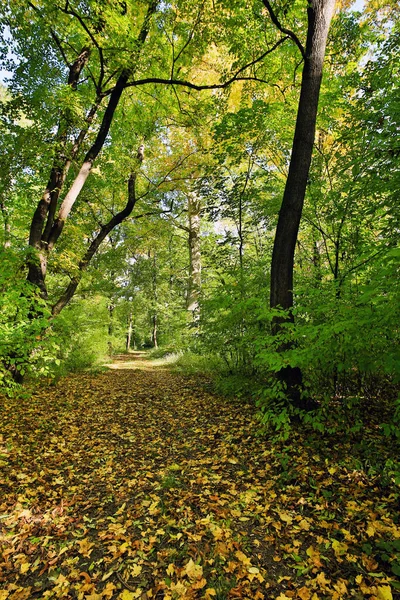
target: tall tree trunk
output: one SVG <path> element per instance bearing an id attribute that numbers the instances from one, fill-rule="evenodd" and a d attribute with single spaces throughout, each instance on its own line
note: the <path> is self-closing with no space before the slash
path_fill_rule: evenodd
<path id="1" fill-rule="evenodd" d="M 138 37 L 136 51 L 131 54 L 131 66 L 122 69 L 111 92 L 98 130 L 93 143 L 86 153 L 78 172 L 70 188 L 59 206 L 60 195 L 65 183 L 67 174 L 73 159 L 77 156 L 102 99 L 103 95 L 103 89 L 97 89 L 97 97 L 87 115 L 85 125 L 77 137 L 70 153 L 66 156 L 66 143 L 69 126 L 65 119 L 61 119 L 56 137 L 56 150 L 48 184 L 37 206 L 32 220 L 30 232 L 29 245 L 36 250 L 36 254 L 29 264 L 28 280 L 39 288 L 42 296 L 47 299 L 46 277 L 48 258 L 63 230 L 66 221 L 92 169 L 94 162 L 102 149 L 108 134 L 118 105 L 129 78 L 135 73 L 142 48 L 150 31 L 151 19 L 157 9 L 159 0 L 151 0 Z M 84 48 L 69 69 L 68 82 L 72 89 L 76 90 L 80 74 L 88 62 L 90 52 L 88 48 Z"/>
<path id="2" fill-rule="evenodd" d="M 157 264 L 156 253 L 155 250 L 153 255 L 152 272 L 152 285 L 153 307 L 152 315 L 151 319 L 152 325 L 151 341 L 154 348 L 158 348 L 158 311 L 157 304 L 158 300 L 157 279 Z M 151 256 L 151 252 L 149 249 L 149 259 Z"/>
<path id="3" fill-rule="evenodd" d="M 133 315 L 132 311 L 130 311 L 128 317 L 128 328 L 126 338 L 126 352 L 129 353 L 131 346 L 133 327 Z"/>
<path id="4" fill-rule="evenodd" d="M 199 297 L 201 286 L 201 257 L 200 234 L 200 198 L 194 193 L 189 191 L 188 198 L 188 229 L 189 235 L 188 239 L 189 247 L 189 276 L 187 300 L 187 310 L 194 314 L 199 309 Z"/>
<path id="5" fill-rule="evenodd" d="M 2 213 L 3 217 L 4 225 L 4 236 L 3 245 L 4 249 L 9 248 L 11 245 L 11 230 L 10 217 L 8 209 L 6 205 L 3 201 L 0 201 L 0 209 Z"/>
<path id="6" fill-rule="evenodd" d="M 299 227 L 305 195 L 315 136 L 317 112 L 327 38 L 336 0 L 310 0 L 307 11 L 308 19 L 307 41 L 304 53 L 304 66 L 302 75 L 301 90 L 289 170 L 278 220 L 274 244 L 271 268 L 271 280 L 270 303 L 271 308 L 280 307 L 288 311 L 288 319 L 293 322 L 293 282 L 294 256 Z M 299 368 L 289 366 L 281 370 L 280 378 L 286 384 L 288 394 L 295 405 L 301 406 L 300 390 L 302 382 L 302 375 Z M 276 321 L 274 327 L 275 332 L 280 331 L 280 322 Z M 271 13 L 269 2 L 263 1 Z"/>
<path id="7" fill-rule="evenodd" d="M 85 254 L 78 264 L 78 272 L 72 278 L 65 291 L 58 300 L 52 307 L 52 315 L 56 317 L 72 298 L 80 282 L 81 278 L 101 244 L 110 232 L 124 221 L 132 212 L 136 203 L 136 193 L 135 189 L 136 183 L 137 173 L 133 172 L 128 179 L 128 197 L 126 205 L 123 210 L 113 216 L 107 224 L 103 225 L 91 243 Z"/>
<path id="8" fill-rule="evenodd" d="M 157 318 L 157 314 L 155 311 L 152 317 L 152 333 L 151 337 L 153 346 L 156 350 L 158 347 L 158 341 L 157 334 L 158 336 L 158 331 L 157 324 L 158 326 Z"/>
<path id="9" fill-rule="evenodd" d="M 111 302 L 108 307 L 109 316 L 108 331 L 108 346 L 109 356 L 112 357 L 113 355 L 113 346 L 112 337 L 114 333 L 114 315 L 115 305 Z"/>

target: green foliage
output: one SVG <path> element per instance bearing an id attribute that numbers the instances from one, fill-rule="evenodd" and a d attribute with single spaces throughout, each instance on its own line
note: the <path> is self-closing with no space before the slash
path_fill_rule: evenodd
<path id="1" fill-rule="evenodd" d="M 0 261 L 2 265 L 0 277 L 0 383 L 4 389 L 11 389 L 26 376 L 41 377 L 48 374 L 57 359 L 55 355 L 58 349 L 58 345 L 49 329 L 49 312 L 46 304 L 40 297 L 34 287 L 27 283 L 24 274 L 23 263 L 26 255 L 22 252 L 18 254 L 6 250 L 0 252 Z"/>
<path id="2" fill-rule="evenodd" d="M 54 324 L 53 329 L 59 343 L 59 354 L 60 364 L 55 374 L 59 376 L 71 372 L 75 372 L 94 368 L 107 360 L 111 344 L 119 339 L 108 335 L 107 299 L 100 296 L 74 303 L 59 315 Z"/>
<path id="3" fill-rule="evenodd" d="M 173 364 L 173 370 L 189 375 L 196 374 L 215 375 L 219 373 L 223 367 L 223 363 L 218 355 L 198 354 L 188 351 L 181 354 Z"/>

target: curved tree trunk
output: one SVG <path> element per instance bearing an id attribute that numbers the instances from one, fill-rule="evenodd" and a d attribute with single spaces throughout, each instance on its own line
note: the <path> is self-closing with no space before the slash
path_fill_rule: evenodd
<path id="1" fill-rule="evenodd" d="M 304 64 L 296 124 L 289 170 L 277 226 L 272 257 L 270 303 L 271 308 L 281 307 L 289 312 L 288 320 L 293 321 L 293 284 L 294 254 L 305 195 L 315 136 L 316 122 L 319 97 L 327 39 L 331 20 L 334 10 L 335 0 L 310 0 L 308 10 L 308 26 L 307 39 L 304 55 Z M 281 370 L 280 379 L 286 383 L 288 395 L 296 405 L 301 406 L 300 393 L 302 377 L 299 367 L 289 367 Z M 281 322 L 277 321 L 273 324 L 275 332 L 279 331 Z"/>

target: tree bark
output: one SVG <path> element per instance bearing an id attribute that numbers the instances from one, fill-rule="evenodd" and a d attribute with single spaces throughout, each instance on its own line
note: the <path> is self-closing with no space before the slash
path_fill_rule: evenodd
<path id="1" fill-rule="evenodd" d="M 29 264 L 28 280 L 39 288 L 43 297 L 47 299 L 47 291 L 45 282 L 47 267 L 47 249 L 48 237 L 52 228 L 58 202 L 69 168 L 79 149 L 80 145 L 75 144 L 69 157 L 66 149 L 68 132 L 71 124 L 63 114 L 60 119 L 55 139 L 55 154 L 47 186 L 38 204 L 32 219 L 29 238 L 29 245 L 38 251 L 37 260 L 31 260 Z M 68 83 L 75 92 L 77 88 L 78 80 L 83 69 L 89 60 L 90 52 L 89 48 L 83 48 L 76 60 L 70 66 L 68 78 Z M 94 116 L 94 113 L 87 123 L 87 129 Z M 78 136 L 83 141 L 84 135 Z"/>
<path id="2" fill-rule="evenodd" d="M 128 199 L 126 205 L 123 210 L 116 214 L 107 224 L 103 225 L 90 245 L 84 256 L 79 263 L 78 268 L 78 274 L 71 278 L 71 280 L 65 291 L 59 299 L 54 305 L 52 309 L 52 316 L 58 315 L 71 299 L 75 293 L 84 272 L 103 241 L 109 233 L 131 214 L 136 203 L 136 193 L 135 189 L 137 173 L 132 173 L 129 178 L 128 183 Z"/>
<path id="3" fill-rule="evenodd" d="M 153 313 L 151 319 L 152 323 L 152 327 L 151 340 L 154 348 L 157 349 L 158 347 L 158 309 L 157 304 L 158 300 L 157 279 L 157 266 L 156 253 L 155 251 L 153 256 L 152 273 L 152 284 L 153 306 Z M 149 259 L 151 256 L 151 251 L 149 251 Z"/>
<path id="4" fill-rule="evenodd" d="M 4 225 L 4 236 L 3 245 L 4 249 L 10 248 L 11 244 L 11 230 L 10 217 L 8 209 L 5 203 L 1 200 L 0 203 L 0 209 L 2 213 L 3 217 Z"/>
<path id="5" fill-rule="evenodd" d="M 56 152 L 48 184 L 37 207 L 32 220 L 30 232 L 29 245 L 37 251 L 29 262 L 28 280 L 39 288 L 43 298 L 47 299 L 46 276 L 48 257 L 60 237 L 65 223 L 91 171 L 94 162 L 101 150 L 108 135 L 113 118 L 121 97 L 130 77 L 135 71 L 142 47 L 150 30 L 151 18 L 156 11 L 159 0 L 152 0 L 149 6 L 137 39 L 137 48 L 132 57 L 132 66 L 123 70 L 120 74 L 111 92 L 95 141 L 86 153 L 78 173 L 63 200 L 56 216 L 59 198 L 72 160 L 76 157 L 104 95 L 102 90 L 97 89 L 97 97 L 86 118 L 86 126 L 77 137 L 69 157 L 65 153 L 68 128 L 65 119 L 61 120 L 56 138 Z M 90 54 L 89 49 L 84 48 L 69 69 L 68 82 L 72 89 L 76 90 L 80 74 L 87 63 Z"/>
<path id="6" fill-rule="evenodd" d="M 129 353 L 131 347 L 131 343 L 133 330 L 133 316 L 132 311 L 130 311 L 128 317 L 128 328 L 126 338 L 126 352 Z"/>
<path id="7" fill-rule="evenodd" d="M 189 235 L 188 239 L 189 249 L 189 275 L 187 299 L 187 310 L 194 314 L 199 309 L 199 297 L 201 286 L 201 257 L 200 234 L 200 199 L 194 192 L 188 192 L 188 231 Z"/>
<path id="8" fill-rule="evenodd" d="M 301 89 L 290 164 L 277 226 L 272 257 L 270 303 L 271 308 L 281 308 L 289 312 L 286 319 L 293 321 L 293 282 L 294 256 L 311 161 L 314 141 L 319 97 L 327 39 L 331 20 L 334 10 L 335 0 L 310 0 L 307 11 L 308 19 L 307 40 L 304 55 L 304 66 L 302 76 Z M 300 390 L 302 383 L 302 375 L 299 368 L 289 366 L 282 369 L 279 378 L 286 384 L 288 395 L 295 405 L 301 405 Z M 279 332 L 282 321 L 276 320 L 274 324 L 275 333 Z"/>

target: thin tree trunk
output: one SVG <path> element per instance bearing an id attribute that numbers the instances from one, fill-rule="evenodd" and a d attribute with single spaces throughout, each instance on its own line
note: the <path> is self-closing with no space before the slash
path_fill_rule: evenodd
<path id="1" fill-rule="evenodd" d="M 136 194 L 135 189 L 137 173 L 132 173 L 129 178 L 128 183 L 128 199 L 125 208 L 114 216 L 107 224 L 103 225 L 98 233 L 90 245 L 84 256 L 81 260 L 78 266 L 78 273 L 71 280 L 64 293 L 55 304 L 52 309 L 52 315 L 56 317 L 72 298 L 80 282 L 82 276 L 103 241 L 109 233 L 131 214 L 136 202 Z"/>
<path id="2" fill-rule="evenodd" d="M 152 282 L 153 304 L 152 329 L 151 340 L 154 348 L 158 348 L 158 324 L 157 303 L 158 299 L 157 286 L 157 267 L 156 254 L 155 251 L 153 256 L 152 275 Z M 151 255 L 151 251 L 149 251 L 149 258 Z"/>
<path id="3" fill-rule="evenodd" d="M 289 170 L 278 220 L 274 244 L 271 268 L 271 280 L 270 303 L 271 308 L 282 308 L 289 312 L 287 318 L 293 322 L 293 283 L 294 255 L 305 195 L 315 136 L 316 122 L 320 89 L 327 38 L 336 0 L 310 0 L 307 11 L 308 17 L 307 40 L 304 55 L 304 64 L 296 124 Z M 288 395 L 295 405 L 302 406 L 300 390 L 302 383 L 302 375 L 299 368 L 288 366 L 281 370 L 280 379 L 286 384 Z M 280 330 L 281 321 L 276 320 L 274 326 L 275 334 Z M 271 10 L 269 3 L 264 0 L 265 5 Z"/>
<path id="4" fill-rule="evenodd" d="M 152 319 L 152 343 L 154 348 L 156 349 L 158 348 L 158 344 L 157 333 L 158 335 L 157 327 L 158 323 L 157 322 L 157 315 L 158 314 L 154 313 Z"/>
<path id="5" fill-rule="evenodd" d="M 188 229 L 189 235 L 188 239 L 189 247 L 189 276 L 187 300 L 187 310 L 195 313 L 199 307 L 199 297 L 201 286 L 201 257 L 200 234 L 200 200 L 195 193 L 191 192 L 188 195 Z"/>
<path id="6" fill-rule="evenodd" d="M 35 211 L 31 224 L 29 245 L 36 250 L 36 256 L 31 260 L 29 265 L 28 280 L 39 288 L 43 297 L 47 299 L 46 277 L 48 257 L 62 232 L 66 221 L 91 171 L 94 162 L 101 150 L 108 135 L 113 118 L 123 92 L 130 76 L 134 74 L 142 47 L 150 30 L 151 17 L 156 12 L 159 0 L 153 0 L 149 6 L 140 32 L 137 41 L 137 48 L 131 57 L 132 66 L 123 70 L 111 92 L 97 135 L 94 142 L 87 152 L 73 183 L 64 198 L 56 216 L 58 202 L 72 158 L 76 157 L 101 100 L 101 90 L 97 90 L 98 96 L 92 108 L 87 115 L 85 127 L 77 137 L 73 146 L 71 157 L 65 157 L 65 146 L 67 131 L 64 123 L 60 123 L 56 139 L 57 148 L 47 187 Z M 76 60 L 70 67 L 68 82 L 72 89 L 76 89 L 80 73 L 86 64 L 89 57 L 89 50 L 84 48 Z"/>
<path id="7" fill-rule="evenodd" d="M 7 208 L 7 207 L 3 201 L 1 201 L 0 204 L 0 209 L 2 213 L 3 217 L 4 225 L 4 236 L 3 245 L 4 249 L 10 248 L 11 244 L 11 228 L 9 212 Z"/>
<path id="8" fill-rule="evenodd" d="M 115 305 L 111 302 L 108 307 L 109 316 L 108 331 L 108 338 L 109 336 L 108 344 L 109 356 L 112 357 L 114 351 L 113 346 L 112 337 L 114 333 L 114 315 Z"/>
<path id="9" fill-rule="evenodd" d="M 126 352 L 129 353 L 131 346 L 132 335 L 133 327 L 133 318 L 132 311 L 130 311 L 128 317 L 128 327 L 126 339 Z"/>

